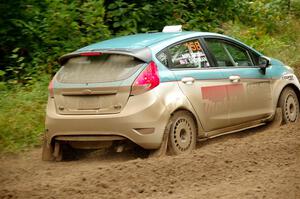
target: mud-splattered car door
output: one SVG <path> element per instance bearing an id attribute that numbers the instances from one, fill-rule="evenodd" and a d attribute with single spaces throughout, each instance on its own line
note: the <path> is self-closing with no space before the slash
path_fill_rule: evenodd
<path id="1" fill-rule="evenodd" d="M 169 67 L 174 74 L 179 85 L 183 93 L 187 96 L 198 116 L 202 124 L 203 128 L 207 131 L 223 128 L 228 126 L 228 105 L 226 87 L 224 87 L 224 77 L 221 71 L 210 67 L 210 63 L 202 48 L 198 39 L 192 39 L 174 45 L 168 48 L 169 63 Z"/>
<path id="2" fill-rule="evenodd" d="M 224 68 L 223 74 L 227 82 L 226 87 L 228 96 L 229 114 L 229 124 L 234 125 L 252 121 L 259 119 L 265 118 L 271 115 L 273 111 L 272 108 L 271 85 L 271 78 L 268 71 L 272 69 L 268 67 L 264 73 L 258 65 L 258 55 L 254 55 L 250 50 L 242 47 L 229 41 L 218 39 L 205 39 L 208 48 L 217 63 L 218 68 Z"/>

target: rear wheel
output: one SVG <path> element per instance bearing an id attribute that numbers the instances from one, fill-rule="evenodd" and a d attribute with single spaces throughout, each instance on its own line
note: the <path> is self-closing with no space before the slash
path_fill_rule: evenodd
<path id="1" fill-rule="evenodd" d="M 299 101 L 296 94 L 292 88 L 285 88 L 282 93 L 279 100 L 279 106 L 282 110 L 282 116 L 283 122 L 284 124 L 297 122 L 296 121 L 299 119 Z"/>
<path id="2" fill-rule="evenodd" d="M 192 116 L 189 112 L 185 111 L 179 111 L 174 113 L 174 114 L 171 118 L 171 126 L 169 134 L 168 145 L 168 152 L 172 155 L 176 155 L 186 153 L 190 153 L 196 146 L 196 126 L 194 120 Z"/>

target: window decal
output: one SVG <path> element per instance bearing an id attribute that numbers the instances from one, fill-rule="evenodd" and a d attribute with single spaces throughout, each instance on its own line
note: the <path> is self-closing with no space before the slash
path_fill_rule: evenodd
<path id="1" fill-rule="evenodd" d="M 175 68 L 202 68 L 209 67 L 209 63 L 207 58 L 198 40 L 191 40 L 193 41 L 189 41 L 170 47 L 169 52 L 171 57 L 172 67 Z"/>

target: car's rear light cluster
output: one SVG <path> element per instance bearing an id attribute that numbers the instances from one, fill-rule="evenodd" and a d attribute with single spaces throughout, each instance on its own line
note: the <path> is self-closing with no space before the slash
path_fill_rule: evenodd
<path id="1" fill-rule="evenodd" d="M 160 84 L 160 81 L 157 67 L 155 63 L 156 62 L 151 61 L 147 66 L 139 75 L 134 82 L 131 89 L 131 95 L 137 95 L 145 92 L 151 90 Z"/>
<path id="2" fill-rule="evenodd" d="M 53 78 L 50 82 L 48 87 L 49 95 L 50 98 L 54 98 L 54 81 Z"/>

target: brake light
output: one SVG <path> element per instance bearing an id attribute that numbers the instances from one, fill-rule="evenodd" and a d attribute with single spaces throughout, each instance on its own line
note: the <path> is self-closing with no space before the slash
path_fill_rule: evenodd
<path id="1" fill-rule="evenodd" d="M 157 67 L 155 63 L 156 62 L 151 61 L 148 65 L 139 75 L 134 82 L 132 86 L 131 93 L 131 95 L 135 95 L 140 94 L 153 89 L 154 88 L 159 85 L 160 81 Z"/>
<path id="2" fill-rule="evenodd" d="M 50 82 L 48 87 L 49 95 L 50 98 L 54 98 L 54 81 L 53 78 Z"/>
<path id="3" fill-rule="evenodd" d="M 100 52 L 84 52 L 79 54 L 82 56 L 99 56 L 103 54 Z"/>

